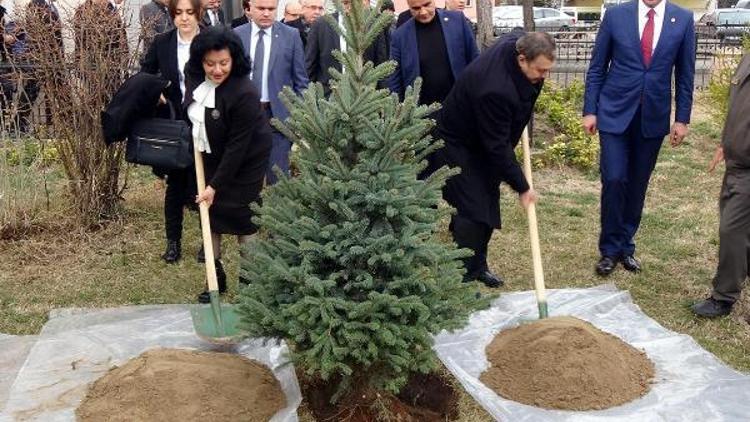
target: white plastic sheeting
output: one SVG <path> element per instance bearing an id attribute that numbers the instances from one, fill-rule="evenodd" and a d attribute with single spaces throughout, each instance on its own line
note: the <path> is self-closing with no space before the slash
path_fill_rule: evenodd
<path id="1" fill-rule="evenodd" d="M 65 309 L 53 312 L 11 386 L 0 421 L 33 421 L 54 422 L 75 420 L 75 410 L 84 396 L 89 384 L 102 376 L 112 367 L 121 365 L 147 350 L 159 347 L 228 352 L 236 353 L 258 361 L 268 366 L 279 381 L 287 399 L 287 407 L 276 414 L 271 422 L 297 422 L 296 411 L 302 399 L 293 366 L 286 361 L 286 346 L 269 343 L 265 346 L 261 340 L 249 340 L 234 346 L 217 346 L 202 340 L 194 333 L 189 308 L 184 305 L 167 305 L 162 306 L 138 306 L 98 310 Z"/>
<path id="2" fill-rule="evenodd" d="M 545 410 L 504 399 L 480 382 L 479 377 L 489 366 L 484 350 L 498 332 L 517 325 L 524 320 L 537 319 L 537 308 L 533 292 L 523 292 L 504 295 L 496 300 L 490 309 L 473 314 L 467 327 L 453 333 L 443 332 L 437 336 L 434 348 L 440 358 L 471 395 L 497 420 L 513 422 L 560 421 L 572 422 L 635 421 L 642 422 L 671 421 L 750 421 L 750 377 L 731 369 L 701 347 L 690 337 L 667 330 L 648 317 L 633 303 L 629 293 L 618 290 L 611 285 L 586 289 L 548 290 L 548 302 L 551 315 L 568 315 L 580 318 L 644 351 L 655 364 L 656 378 L 651 390 L 646 396 L 627 404 L 601 411 L 578 412 Z"/>
<path id="3" fill-rule="evenodd" d="M 4 334 L 0 334 L 0 410 L 5 403 L 10 388 L 26 358 L 30 350 L 38 336 L 13 336 Z"/>

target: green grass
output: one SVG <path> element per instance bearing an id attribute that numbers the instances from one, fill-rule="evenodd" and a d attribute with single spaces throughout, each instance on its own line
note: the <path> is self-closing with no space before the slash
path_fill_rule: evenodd
<path id="1" fill-rule="evenodd" d="M 545 277 L 548 288 L 585 287 L 610 282 L 629 292 L 644 312 L 667 328 L 689 335 L 724 362 L 742 371 L 750 371 L 750 327 L 743 319 L 750 314 L 750 306 L 746 295 L 731 317 L 715 321 L 695 319 L 689 311 L 690 304 L 706 295 L 716 264 L 718 219 L 716 202 L 721 181 L 721 170 L 709 176 L 705 170 L 716 145 L 719 129 L 706 122 L 694 124 L 689 143 L 674 149 L 665 144 L 653 177 L 637 242 L 637 254 L 645 266 L 642 274 L 632 275 L 619 268 L 607 281 L 595 276 L 593 268 L 597 258 L 599 187 L 598 174 L 562 169 L 546 169 L 535 173 L 535 184 L 541 195 L 538 213 Z M 107 307 L 133 304 L 190 303 L 203 288 L 203 268 L 193 259 L 200 243 L 196 213 L 186 213 L 182 261 L 176 265 L 166 265 L 158 258 L 164 248 L 162 213 L 163 187 L 144 170 L 137 170 L 130 180 L 131 189 L 126 192 L 123 217 L 96 232 L 78 232 L 63 224 L 64 215 L 49 216 L 44 230 L 0 243 L 0 332 L 12 334 L 33 334 L 39 332 L 51 309 L 66 307 Z M 502 198 L 503 229 L 494 234 L 489 253 L 491 267 L 506 279 L 507 285 L 501 292 L 531 289 L 533 282 L 526 218 L 514 196 L 504 186 Z M 234 239 L 226 239 L 224 245 L 230 284 L 230 301 L 237 288 L 237 248 Z M 489 417 L 467 394 L 461 397 L 461 421 L 490 421 Z M 303 410 L 302 420 L 313 420 Z"/>

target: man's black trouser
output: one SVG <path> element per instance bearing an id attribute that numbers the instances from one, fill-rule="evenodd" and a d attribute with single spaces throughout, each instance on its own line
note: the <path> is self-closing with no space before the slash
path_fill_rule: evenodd
<path id="1" fill-rule="evenodd" d="M 449 228 L 453 236 L 454 240 L 460 248 L 466 248 L 473 251 L 474 255 L 470 257 L 464 258 L 464 265 L 467 271 L 465 276 L 465 280 L 475 280 L 480 273 L 490 270 L 487 263 L 487 251 L 489 242 L 493 231 L 492 227 L 486 224 L 477 222 L 461 216 L 456 215 L 452 217 Z"/>

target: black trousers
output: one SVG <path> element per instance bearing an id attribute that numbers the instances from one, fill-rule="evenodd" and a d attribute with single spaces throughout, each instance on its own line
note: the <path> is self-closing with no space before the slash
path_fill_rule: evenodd
<path id="1" fill-rule="evenodd" d="M 185 206 L 191 203 L 191 188 L 194 184 L 190 179 L 195 177 L 192 166 L 186 169 L 170 170 L 166 173 L 166 189 L 164 201 L 164 211 L 166 238 L 170 241 L 180 241 L 182 232 L 183 222 L 183 211 Z"/>
<path id="2" fill-rule="evenodd" d="M 492 227 L 486 224 L 474 221 L 467 218 L 456 215 L 452 217 L 449 228 L 452 234 L 454 240 L 460 248 L 467 248 L 473 251 L 474 255 L 470 257 L 464 258 L 464 265 L 467 271 L 465 275 L 465 280 L 474 280 L 481 272 L 490 270 L 487 263 L 487 251 L 489 242 L 493 231 Z"/>

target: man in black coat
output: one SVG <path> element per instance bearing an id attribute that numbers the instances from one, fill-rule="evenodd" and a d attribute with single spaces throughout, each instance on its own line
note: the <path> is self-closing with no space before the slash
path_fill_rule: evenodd
<path id="1" fill-rule="evenodd" d="M 249 23 L 250 4 L 250 0 L 242 0 L 243 15 L 236 18 L 231 21 L 231 28 L 233 29 L 245 24 Z"/>
<path id="2" fill-rule="evenodd" d="M 310 82 L 319 82 L 323 84 L 327 96 L 330 92 L 329 83 L 330 79 L 329 68 L 342 69 L 341 64 L 332 56 L 332 50 L 342 50 L 341 37 L 329 23 L 326 19 L 317 19 L 313 25 L 308 36 L 308 43 L 305 50 L 305 57 L 306 67 Z M 374 66 L 389 60 L 387 43 L 386 28 L 365 51 L 363 60 L 373 62 Z M 334 13 L 330 16 L 343 27 L 343 19 L 338 13 Z M 351 0 L 341 0 L 346 11 L 351 7 Z M 382 81 L 381 86 L 386 85 Z"/>
<path id="3" fill-rule="evenodd" d="M 461 74 L 445 101 L 438 117 L 437 136 L 445 141 L 445 146 L 437 152 L 436 161 L 440 164 L 461 168 L 460 174 L 448 180 L 444 190 L 444 197 L 457 211 L 450 224 L 452 235 L 459 247 L 472 249 L 475 255 L 465 260 L 466 272 L 465 281 L 477 279 L 490 287 L 500 287 L 504 281 L 489 270 L 486 258 L 488 245 L 493 229 L 500 228 L 499 185 L 503 181 L 519 194 L 519 199 L 524 208 L 536 201 L 537 194 L 529 186 L 513 152 L 530 118 L 545 77 L 553 65 L 555 56 L 555 42 L 547 33 L 528 33 L 514 31 L 502 39 L 472 62 Z"/>

